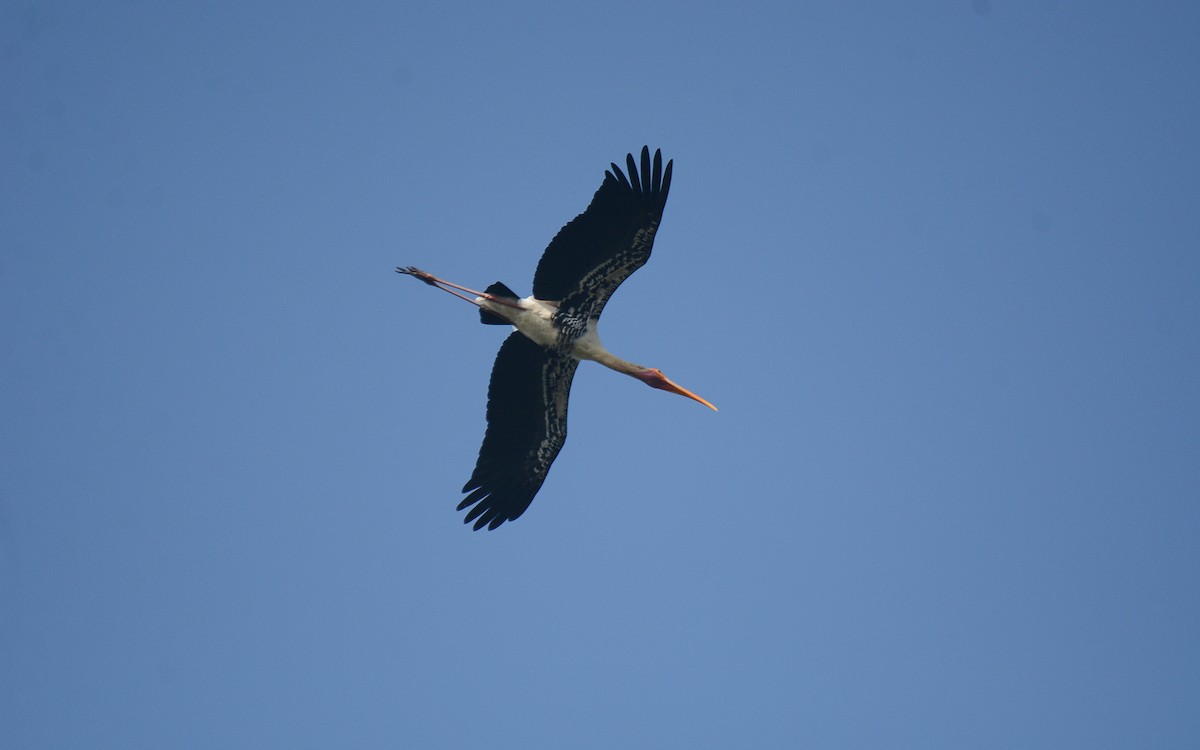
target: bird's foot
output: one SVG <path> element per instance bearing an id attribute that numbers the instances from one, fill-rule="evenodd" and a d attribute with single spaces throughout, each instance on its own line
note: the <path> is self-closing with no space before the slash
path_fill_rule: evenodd
<path id="1" fill-rule="evenodd" d="M 430 274 L 410 265 L 409 267 L 397 267 L 395 272 L 405 275 L 409 275 L 418 279 L 431 286 L 437 286 L 436 279 Z"/>

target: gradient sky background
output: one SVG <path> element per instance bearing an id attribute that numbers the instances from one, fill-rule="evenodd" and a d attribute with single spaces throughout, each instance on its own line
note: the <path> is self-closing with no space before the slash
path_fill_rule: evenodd
<path id="1" fill-rule="evenodd" d="M 1200 743 L 1200 6 L 1196 3 L 946 1 L 915 3 L 4 3 L 0 26 L 0 743 L 7 748 L 573 747 L 1198 748 Z M 487 373 L 505 330 L 481 325 L 470 307 L 392 272 L 410 263 L 476 288 L 500 279 L 526 295 L 540 251 L 562 224 L 585 207 L 608 165 L 647 143 L 675 160 L 674 182 L 653 259 L 617 293 L 601 332 L 615 354 L 656 367 L 720 406 L 719 414 L 586 363 L 575 380 L 570 440 L 527 515 L 493 533 L 472 532 L 453 511 L 482 439 Z"/>

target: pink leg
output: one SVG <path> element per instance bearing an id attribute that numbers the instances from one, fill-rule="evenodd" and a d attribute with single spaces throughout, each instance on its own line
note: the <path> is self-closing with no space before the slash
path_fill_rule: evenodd
<path id="1" fill-rule="evenodd" d="M 519 305 L 508 299 L 500 298 L 488 293 L 475 290 L 443 280 L 419 269 L 411 267 L 396 267 L 396 272 L 405 275 L 409 275 L 459 298 L 475 304 L 475 300 L 452 290 L 457 289 L 488 300 L 520 309 Z"/>

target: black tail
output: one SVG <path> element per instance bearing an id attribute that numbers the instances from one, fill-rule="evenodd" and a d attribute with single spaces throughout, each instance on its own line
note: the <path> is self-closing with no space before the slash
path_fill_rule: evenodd
<path id="1" fill-rule="evenodd" d="M 496 282 L 485 289 L 486 293 L 499 297 L 504 297 L 516 300 L 520 298 L 516 294 L 501 282 Z M 503 318 L 493 313 L 488 312 L 481 308 L 479 311 L 480 315 L 481 323 L 489 325 L 511 325 L 511 323 Z"/>

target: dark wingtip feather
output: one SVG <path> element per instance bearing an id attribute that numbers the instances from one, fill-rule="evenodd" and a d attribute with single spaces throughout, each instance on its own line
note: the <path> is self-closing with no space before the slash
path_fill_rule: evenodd
<path id="1" fill-rule="evenodd" d="M 610 163 L 611 171 L 606 171 L 606 175 L 613 178 L 617 182 L 624 187 L 629 188 L 631 187 L 630 183 L 621 169 L 614 163 Z"/>
<path id="2" fill-rule="evenodd" d="M 482 502 L 469 510 L 464 518 L 464 523 L 469 523 L 473 521 L 486 511 L 489 507 Z"/>
<path id="3" fill-rule="evenodd" d="M 473 527 L 475 531 L 487 526 L 492 529 L 498 526 L 506 520 L 506 516 L 500 514 L 499 510 L 493 507 L 480 514 Z"/>

